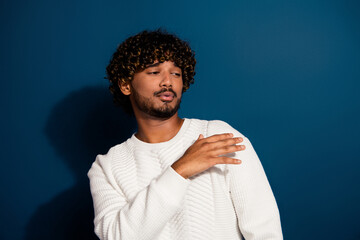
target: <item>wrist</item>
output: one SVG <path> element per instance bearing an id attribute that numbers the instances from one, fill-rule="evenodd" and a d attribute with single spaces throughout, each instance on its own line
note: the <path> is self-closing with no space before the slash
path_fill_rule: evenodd
<path id="1" fill-rule="evenodd" d="M 176 172 L 181 176 L 186 179 L 188 179 L 188 177 L 184 172 L 183 166 L 182 168 L 180 164 L 177 163 L 179 162 L 176 162 L 171 165 L 171 166 L 174 170 Z"/>

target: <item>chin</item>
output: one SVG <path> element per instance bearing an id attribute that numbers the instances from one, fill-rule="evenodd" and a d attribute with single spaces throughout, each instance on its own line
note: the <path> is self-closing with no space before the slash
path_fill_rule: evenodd
<path id="1" fill-rule="evenodd" d="M 147 113 L 150 115 L 154 117 L 165 119 L 169 118 L 173 116 L 177 113 L 180 108 L 180 101 L 178 101 L 178 103 L 171 107 L 166 104 L 159 108 L 153 108 L 148 110 L 151 110 Z"/>

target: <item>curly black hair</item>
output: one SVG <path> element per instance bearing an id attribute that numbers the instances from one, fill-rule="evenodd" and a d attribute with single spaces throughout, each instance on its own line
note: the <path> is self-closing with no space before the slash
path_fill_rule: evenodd
<path id="1" fill-rule="evenodd" d="M 127 39 L 121 44 L 120 44 L 110 60 L 110 64 L 106 68 L 107 78 L 110 82 L 109 90 L 113 95 L 114 104 L 123 107 L 124 111 L 133 116 L 133 110 L 130 101 L 129 96 L 123 94 L 119 87 L 119 83 L 126 83 L 132 80 L 135 73 L 140 72 L 145 69 L 147 65 L 154 63 L 156 61 L 162 62 L 171 61 L 182 70 L 183 84 L 183 93 L 187 90 L 194 81 L 196 60 L 194 51 L 190 47 L 188 43 L 180 39 L 175 34 L 170 34 L 164 30 L 159 29 L 154 31 L 143 31 Z"/>

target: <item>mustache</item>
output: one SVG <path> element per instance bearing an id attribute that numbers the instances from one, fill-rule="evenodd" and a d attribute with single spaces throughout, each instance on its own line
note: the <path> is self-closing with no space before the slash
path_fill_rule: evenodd
<path id="1" fill-rule="evenodd" d="M 178 95 L 174 92 L 175 91 L 170 88 L 164 88 L 162 89 L 161 90 L 154 93 L 154 96 L 158 96 L 156 95 L 166 92 L 172 92 L 176 98 L 177 96 Z"/>

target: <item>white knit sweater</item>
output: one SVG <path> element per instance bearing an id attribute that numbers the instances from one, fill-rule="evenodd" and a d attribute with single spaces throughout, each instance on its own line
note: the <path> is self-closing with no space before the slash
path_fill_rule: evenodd
<path id="1" fill-rule="evenodd" d="M 88 174 L 93 198 L 95 213 L 95 231 L 100 239 L 119 240 L 126 240 L 131 239 L 138 240 L 149 239 L 174 240 L 181 239 L 212 240 L 227 240 L 245 239 L 249 240 L 282 239 L 282 234 L 279 214 L 275 199 L 261 164 L 249 140 L 226 123 L 222 121 L 208 121 L 186 118 L 181 128 L 175 137 L 166 142 L 153 144 L 140 141 L 134 135 L 125 142 L 115 146 L 105 155 L 98 155 Z M 216 165 L 206 171 L 187 180 L 182 177 L 171 168 L 172 163 L 179 159 L 202 133 L 205 137 L 216 134 L 229 132 L 244 138 L 245 150 L 232 155 L 243 161 L 241 165 Z"/>

